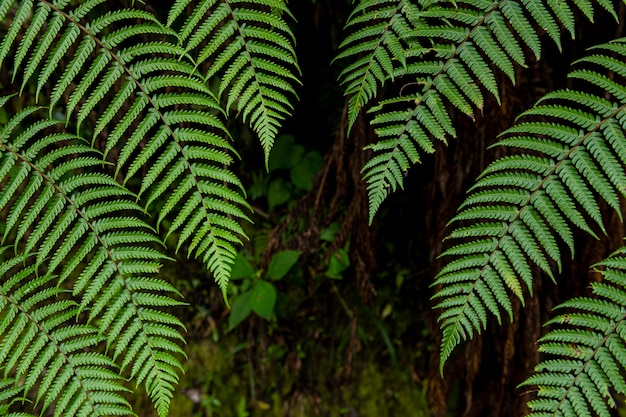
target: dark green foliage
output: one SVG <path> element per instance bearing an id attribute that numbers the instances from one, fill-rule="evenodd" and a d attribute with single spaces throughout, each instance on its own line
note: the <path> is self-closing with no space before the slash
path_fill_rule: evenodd
<path id="1" fill-rule="evenodd" d="M 273 161 L 269 156 L 283 120 L 292 112 L 300 77 L 291 27 L 296 22 L 284 0 L 178 0 L 161 14 L 137 1 L 126 8 L 103 0 L 69 1 L 0 1 L 0 17 L 5 31 L 0 42 L 0 63 L 12 76 L 10 94 L 0 98 L 0 104 L 8 119 L 0 132 L 0 205 L 3 222 L 0 273 L 0 411 L 5 415 L 133 415 L 126 398 L 127 382 L 143 386 L 159 415 L 166 416 L 182 370 L 183 328 L 173 309 L 180 305 L 178 290 L 159 276 L 167 247 L 202 261 L 225 295 L 238 248 L 247 239 L 241 222 L 248 222 L 249 207 L 243 186 L 233 167 L 239 153 L 229 118 L 232 109 L 260 140 L 266 167 L 287 170 L 295 187 L 309 191 L 323 159 L 285 136 Z M 606 232 L 598 199 L 620 214 L 626 190 L 626 40 L 618 40 L 592 49 L 570 74 L 576 88 L 549 93 L 503 134 L 499 144 L 517 151 L 492 163 L 480 176 L 452 221 L 444 267 L 433 281 L 443 334 L 441 369 L 457 345 L 484 330 L 490 317 L 513 316 L 512 295 L 523 302 L 533 287 L 535 266 L 555 281 L 567 250 L 573 257 L 575 227 L 595 236 Z M 370 223 L 390 192 L 403 187 L 407 170 L 442 143 L 456 137 L 455 112 L 473 118 L 484 110 L 487 93 L 500 102 L 500 77 L 515 83 L 515 66 L 526 66 L 526 52 L 541 60 L 540 27 L 560 50 L 562 34 L 576 34 L 575 8 L 591 21 L 598 6 L 618 17 L 608 1 L 474 0 L 457 1 L 361 0 L 354 7 L 336 60 L 347 99 L 347 128 L 349 132 L 365 110 L 378 139 L 365 147 L 373 152 L 362 171 L 369 198 Z M 606 415 L 626 386 L 620 374 L 626 363 L 623 336 L 625 250 L 599 264 L 606 282 L 592 285 L 596 298 L 576 299 L 562 305 L 577 311 L 550 321 L 562 325 L 542 338 L 541 351 L 558 358 L 545 360 L 526 384 L 539 386 L 539 398 L 530 403 L 535 415 Z M 300 258 L 301 251 L 278 251 L 272 259 L 262 281 L 250 275 L 253 268 L 237 266 L 235 277 L 255 282 L 235 300 L 230 325 L 233 329 L 251 313 L 271 319 L 281 294 L 269 280 L 280 281 Z M 349 243 L 336 248 L 324 276 L 339 280 L 350 265 Z M 282 178 L 276 178 L 267 188 L 270 211 L 286 203 L 292 194 Z M 392 339 L 377 321 L 394 362 Z M 399 93 L 389 96 L 385 88 L 395 84 Z"/>

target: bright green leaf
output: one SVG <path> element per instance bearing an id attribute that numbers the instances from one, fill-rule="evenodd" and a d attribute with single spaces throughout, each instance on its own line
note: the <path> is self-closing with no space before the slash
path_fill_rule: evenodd
<path id="1" fill-rule="evenodd" d="M 267 273 L 267 277 L 271 279 L 278 280 L 282 279 L 297 261 L 301 253 L 301 252 L 293 250 L 285 250 L 276 253 L 270 262 Z"/>
<path id="2" fill-rule="evenodd" d="M 347 269 L 350 264 L 350 260 L 348 254 L 347 248 L 342 248 L 333 254 L 330 258 L 328 267 L 324 276 L 335 279 L 342 279 L 341 273 Z"/>
<path id="3" fill-rule="evenodd" d="M 339 230 L 340 226 L 338 222 L 334 222 L 329 225 L 329 227 L 325 229 L 320 232 L 320 238 L 322 241 L 331 242 L 333 241 L 335 236 Z"/>
<path id="4" fill-rule="evenodd" d="M 254 275 L 254 270 L 244 255 L 240 251 L 235 259 L 232 267 L 230 279 L 234 280 L 251 277 Z"/>
<path id="5" fill-rule="evenodd" d="M 251 292 L 251 299 L 249 305 L 254 312 L 261 317 L 269 320 L 271 317 L 277 297 L 275 286 L 270 283 L 265 281 L 258 281 Z"/>
<path id="6" fill-rule="evenodd" d="M 235 300 L 232 306 L 228 320 L 228 330 L 230 331 L 236 327 L 251 314 L 251 305 L 252 291 L 248 291 L 240 295 Z"/>

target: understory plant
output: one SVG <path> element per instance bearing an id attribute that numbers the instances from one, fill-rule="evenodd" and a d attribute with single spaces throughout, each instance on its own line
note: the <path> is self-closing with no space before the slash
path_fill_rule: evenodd
<path id="1" fill-rule="evenodd" d="M 175 311 L 185 302 L 176 288 L 159 274 L 170 249 L 202 262 L 227 300 L 227 287 L 251 211 L 236 165 L 241 145 L 231 129 L 233 119 L 242 123 L 259 139 L 259 158 L 269 167 L 270 153 L 282 125 L 295 109 L 301 78 L 292 28 L 297 24 L 285 0 L 177 0 L 170 6 L 139 2 L 0 0 L 0 63 L 9 75 L 0 102 L 4 118 L 0 134 L 0 203 L 2 242 L 0 249 L 0 414 L 14 416 L 43 415 L 134 415 L 128 396 L 133 386 L 142 385 L 160 417 L 166 415 L 183 368 L 185 330 Z M 621 214 L 626 188 L 626 39 L 616 39 L 593 47 L 570 70 L 571 88 L 549 92 L 503 133 L 497 145 L 509 151 L 485 169 L 450 222 L 443 267 L 433 279 L 434 297 L 442 332 L 441 373 L 454 348 L 506 316 L 513 318 L 513 298 L 523 303 L 532 292 L 537 270 L 556 281 L 566 253 L 576 255 L 575 229 L 597 236 L 605 233 L 603 206 Z M 562 37 L 575 35 L 582 19 L 593 21 L 598 8 L 617 18 L 617 5 L 607 0 L 461 0 L 355 0 L 334 65 L 342 69 L 338 80 L 348 98 L 346 131 L 355 136 L 357 120 L 366 120 L 378 138 L 364 149 L 371 155 L 361 172 L 368 191 L 370 223 L 390 193 L 401 188 L 411 167 L 457 136 L 456 116 L 478 117 L 490 95 L 500 102 L 500 77 L 515 83 L 516 69 L 542 58 L 541 33 L 561 49 Z M 539 350 L 545 354 L 534 375 L 520 383 L 538 390 L 530 405 L 533 416 L 609 415 L 618 394 L 626 394 L 626 330 L 626 249 L 622 248 L 594 267 L 604 279 L 592 284 L 593 296 L 568 300 L 550 322 L 551 330 L 539 340 Z M 271 316 L 276 295 L 274 285 L 259 279 L 237 308 L 234 327 L 252 311 L 263 318 Z M 258 274 L 269 279 L 282 279 L 301 254 L 282 252 L 284 270 Z M 350 265 L 345 248 L 331 271 L 328 278 L 336 278 Z M 255 291 L 268 293 L 270 302 L 255 302 Z M 385 95 L 390 84 L 403 85 L 398 94 Z"/>

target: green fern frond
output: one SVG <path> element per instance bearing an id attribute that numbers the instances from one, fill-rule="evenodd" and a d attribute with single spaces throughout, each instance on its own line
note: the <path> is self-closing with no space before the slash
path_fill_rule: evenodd
<path id="1" fill-rule="evenodd" d="M 389 80 L 393 80 L 397 69 L 406 71 L 407 63 L 407 50 L 413 50 L 419 46 L 412 43 L 414 32 L 418 27 L 418 8 L 408 0 L 362 0 L 350 16 L 345 28 L 351 34 L 343 40 L 335 60 L 343 60 L 350 63 L 342 71 L 339 78 L 345 90 L 345 95 L 350 96 L 348 110 L 348 131 L 352 127 L 363 106 L 375 97 L 380 86 Z"/>
<path id="2" fill-rule="evenodd" d="M 442 286 L 434 297 L 439 300 L 436 307 L 443 310 L 441 324 L 444 333 L 441 361 L 442 366 L 456 345 L 482 330 L 487 319 L 483 305 L 493 306 L 493 299 L 498 300 L 498 309 L 488 308 L 497 319 L 501 320 L 501 309 L 510 313 L 509 302 L 504 302 L 511 294 L 523 301 L 523 286 L 532 294 L 532 278 L 529 265 L 534 264 L 553 279 L 553 267 L 560 269 L 563 243 L 574 255 L 574 240 L 571 228 L 577 226 L 595 236 L 594 227 L 605 232 L 598 200 L 598 196 L 620 215 L 619 196 L 626 194 L 626 155 L 624 123 L 626 119 L 626 88 L 614 82 L 612 86 L 617 89 L 610 99 L 577 91 L 563 90 L 548 94 L 530 110 L 522 114 L 517 124 L 505 132 L 499 146 L 515 147 L 520 150 L 519 154 L 499 159 L 485 169 L 451 223 L 459 224 L 448 239 L 456 243 L 443 253 L 454 267 L 444 267 L 433 284 Z M 585 86 L 588 92 L 613 82 L 605 73 L 609 71 L 626 75 L 626 41 L 620 40 L 594 50 L 598 53 L 577 63 L 585 68 L 571 72 L 577 78 L 583 71 L 595 84 Z M 498 291 L 489 294 L 482 289 L 485 285 Z M 471 243 L 464 243 L 469 236 L 471 230 Z"/>
<path id="3" fill-rule="evenodd" d="M 565 417 L 587 415 L 591 409 L 599 416 L 610 416 L 616 407 L 616 395 L 626 394 L 626 382 L 622 376 L 626 365 L 626 348 L 624 337 L 626 315 L 623 308 L 626 303 L 626 248 L 622 247 L 605 260 L 595 265 L 594 269 L 603 275 L 603 281 L 591 283 L 594 298 L 577 298 L 566 302 L 557 307 L 560 311 L 567 308 L 567 312 L 550 320 L 546 325 L 554 325 L 553 329 L 540 339 L 539 351 L 544 352 L 546 356 L 535 368 L 536 373 L 527 379 L 521 386 L 538 386 L 537 398 L 529 402 L 531 410 L 530 417 L 561 415 Z"/>
<path id="4" fill-rule="evenodd" d="M 445 142 L 447 135 L 455 134 L 449 117 L 443 108 L 442 99 L 438 92 L 432 90 L 423 95 L 415 95 L 387 101 L 387 105 L 395 104 L 400 106 L 401 110 L 389 111 L 380 115 L 373 125 L 380 140 L 366 147 L 374 152 L 374 156 L 364 166 L 362 170 L 364 180 L 368 183 L 367 187 L 369 199 L 369 221 L 372 222 L 375 214 L 389 192 L 403 187 L 403 179 L 412 165 L 420 161 L 420 152 L 433 153 L 435 148 L 431 138 L 434 137 Z M 415 106 L 414 111 L 406 110 L 406 103 L 425 103 L 425 106 Z M 442 87 L 444 93 L 450 94 L 449 90 Z M 377 111 L 380 107 L 373 107 L 372 111 Z M 441 78 L 441 82 L 450 82 Z M 450 88 L 456 88 L 449 84 Z"/>
<path id="5" fill-rule="evenodd" d="M 179 30 L 179 44 L 194 61 L 196 67 L 210 63 L 203 77 L 207 80 L 219 75 L 219 95 L 226 104 L 226 109 L 234 108 L 258 136 L 265 152 L 266 161 L 281 123 L 293 110 L 292 102 L 297 97 L 294 85 L 301 82 L 294 74 L 299 71 L 294 48 L 295 38 L 283 16 L 291 14 L 283 1 L 256 0 L 252 1 L 232 0 L 225 1 L 205 0 L 197 5 Z M 172 26 L 189 1 L 179 0 L 173 5 L 168 18 L 168 27 Z"/>
<path id="6" fill-rule="evenodd" d="M 102 340 L 96 327 L 82 323 L 69 324 L 79 315 L 78 304 L 64 298 L 55 284 L 56 279 L 53 275 L 39 273 L 36 266 L 24 266 L 29 260 L 28 256 L 18 255 L 0 264 L 0 327 L 3 335 L 0 339 L 0 362 L 5 380 L 10 377 L 14 383 L 0 384 L 0 398 L 6 401 L 6 411 L 23 395 L 32 394 L 34 399 L 33 407 L 42 411 L 53 410 L 54 416 L 75 415 L 109 416 L 116 415 L 134 415 L 129 404 L 122 394 L 129 391 L 122 385 L 123 380 L 118 374 L 115 362 L 95 350 Z"/>
<path id="7" fill-rule="evenodd" d="M 143 211 L 134 201 L 135 197 L 105 174 L 92 173 L 94 167 L 102 165 L 102 156 L 89 147 L 79 144 L 83 139 L 64 133 L 53 132 L 60 127 L 58 122 L 45 119 L 28 124 L 29 119 L 36 114 L 38 108 L 30 107 L 17 114 L 0 131 L 0 182 L 5 185 L 0 192 L 0 208 L 8 211 L 4 239 L 12 242 L 19 253 L 35 252 L 35 267 L 45 267 L 48 275 L 58 274 L 57 285 L 70 285 L 72 294 L 80 300 L 73 315 L 84 312 L 98 330 L 97 339 L 106 341 L 106 346 L 114 349 L 113 359 L 120 360 L 122 369 L 132 362 L 137 364 L 129 371 L 131 379 L 144 384 L 160 415 L 166 415 L 170 399 L 181 367 L 179 358 L 185 355 L 179 346 L 181 322 L 160 309 L 181 304 L 165 294 L 177 292 L 170 284 L 156 278 L 165 257 L 156 248 L 162 244 L 153 230 L 142 219 Z"/>
<path id="8" fill-rule="evenodd" d="M 349 112 L 356 115 L 364 103 L 374 97 L 385 80 L 398 79 L 408 94 L 400 99 L 385 100 L 370 109 L 373 118 L 372 125 L 377 133 L 379 142 L 368 147 L 374 151 L 374 156 L 365 166 L 363 171 L 368 183 L 370 223 L 381 204 L 390 193 L 403 186 L 403 178 L 409 168 L 420 160 L 419 155 L 432 152 L 434 140 L 446 141 L 457 136 L 444 107 L 448 104 L 471 117 L 482 112 L 485 90 L 499 101 L 499 91 L 496 81 L 495 67 L 499 68 L 511 81 L 515 82 L 514 64 L 525 66 L 524 46 L 528 48 L 538 59 L 542 53 L 536 27 L 543 28 L 560 49 L 560 24 L 573 33 L 572 7 L 579 6 L 592 17 L 594 9 L 588 9 L 585 2 L 547 1 L 536 0 L 491 2 L 470 0 L 460 2 L 439 2 L 430 7 L 414 10 L 411 21 L 420 23 L 405 40 L 406 50 L 402 59 L 392 56 L 395 67 L 386 72 L 381 69 L 371 72 L 362 69 L 359 87 L 349 83 L 347 94 L 354 94 L 351 100 Z M 379 54 L 390 55 L 392 51 L 387 46 L 378 46 L 377 39 L 364 28 L 362 37 L 347 42 L 355 53 L 363 53 L 363 62 L 375 62 Z M 392 8 L 387 3 L 370 0 L 362 4 L 373 5 L 364 9 L 376 17 L 376 3 Z M 412 142 L 412 158 L 406 158 L 407 142 Z M 446 127 L 444 135 L 433 134 L 442 127 Z M 404 114 L 402 121 L 394 115 Z"/>
<path id="9" fill-rule="evenodd" d="M 65 108 L 67 123 L 75 122 L 79 131 L 87 120 L 93 119 L 93 109 L 104 108 L 92 129 L 94 146 L 104 141 L 104 152 L 107 157 L 116 150 L 116 177 L 121 176 L 127 185 L 147 169 L 147 175 L 143 176 L 138 194 L 146 207 L 158 202 L 162 209 L 157 217 L 160 224 L 165 218 L 171 222 L 166 234 L 178 238 L 178 248 L 185 247 L 191 255 L 203 260 L 225 294 L 236 249 L 246 235 L 236 221 L 248 220 L 242 209 L 248 206 L 243 197 L 243 189 L 238 179 L 228 168 L 236 153 L 229 143 L 229 135 L 220 117 L 223 112 L 215 97 L 188 58 L 187 49 L 176 44 L 180 38 L 175 31 L 162 25 L 152 14 L 138 9 L 119 9 L 102 15 L 89 22 L 82 22 L 86 13 L 100 4 L 102 0 L 88 0 L 71 9 L 43 2 L 38 5 L 33 17 L 46 15 L 40 29 L 29 26 L 14 55 L 28 61 L 23 76 L 24 85 L 32 75 L 37 75 L 37 90 L 50 81 L 57 70 L 59 60 L 71 46 L 76 52 L 53 85 L 51 100 L 53 106 L 69 95 Z M 255 56 L 256 65 L 264 71 L 276 63 L 271 60 Z M 5 38 L 2 44 L 8 54 L 17 36 Z M 258 78 L 275 85 L 271 72 L 256 74 Z M 264 39 L 260 34 L 248 47 L 262 46 Z M 183 211 L 176 203 L 182 200 L 189 200 Z M 253 97 L 247 105 L 261 110 Z M 278 110 L 266 106 L 267 115 Z M 23 40 L 32 38 L 40 40 L 33 44 Z M 243 22 L 250 16 L 243 14 Z M 20 19 L 13 22 L 21 26 Z"/>

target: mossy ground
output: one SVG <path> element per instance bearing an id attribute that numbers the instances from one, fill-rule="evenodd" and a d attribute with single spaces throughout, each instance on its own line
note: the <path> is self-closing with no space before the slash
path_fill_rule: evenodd
<path id="1" fill-rule="evenodd" d="M 317 368 L 320 374 L 305 376 L 301 379 L 317 378 L 315 387 L 307 387 L 296 374 L 289 375 L 279 372 L 281 382 L 275 381 L 266 388 L 257 386 L 251 380 L 250 367 L 245 364 L 246 349 L 238 349 L 238 340 L 232 336 L 216 343 L 209 338 L 190 342 L 187 347 L 188 359 L 185 365 L 186 372 L 182 378 L 171 405 L 170 416 L 175 417 L 253 417 L 301 417 L 324 416 L 372 417 L 391 416 L 424 417 L 430 416 L 426 402 L 426 382 L 413 380 L 408 373 L 370 361 L 356 363 L 353 375 L 338 386 L 329 385 L 328 380 L 335 380 L 334 376 L 324 368 Z M 134 404 L 138 413 L 143 416 L 151 416 L 150 405 L 146 402 L 142 404 Z M 274 363 L 270 365 L 285 370 L 284 364 Z M 255 385 L 255 394 L 250 390 Z"/>

